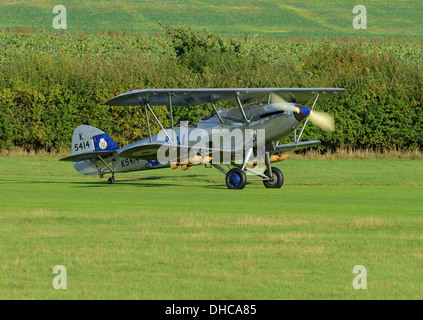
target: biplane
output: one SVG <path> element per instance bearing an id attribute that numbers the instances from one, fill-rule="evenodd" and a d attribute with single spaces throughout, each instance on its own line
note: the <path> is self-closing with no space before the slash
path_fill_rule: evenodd
<path id="1" fill-rule="evenodd" d="M 286 153 L 318 145 L 320 140 L 300 141 L 304 129 L 309 121 L 325 130 L 334 131 L 334 120 L 331 115 L 314 109 L 319 98 L 329 98 L 346 92 L 344 88 L 224 88 L 222 89 L 143 89 L 131 91 L 117 96 L 105 102 L 111 106 L 139 106 L 144 108 L 148 133 L 148 137 L 123 147 L 119 147 L 114 140 L 101 130 L 88 125 L 82 125 L 76 128 L 72 137 L 71 156 L 59 160 L 64 161 L 71 161 L 78 172 L 87 175 L 97 175 L 101 178 L 106 174 L 112 174 L 107 183 L 114 184 L 116 173 L 165 168 L 169 168 L 186 170 L 196 165 L 215 168 L 224 174 L 227 187 L 231 189 L 243 189 L 249 180 L 262 181 L 266 188 L 280 188 L 284 181 L 283 172 L 271 164 L 287 159 Z M 173 109 L 182 106 L 199 107 L 210 103 L 214 111 L 207 117 L 202 117 L 196 125 L 184 122 L 174 124 Z M 154 110 L 154 106 L 166 106 L 169 110 L 171 128 L 164 128 Z M 151 135 L 150 114 L 161 130 L 158 134 Z M 293 143 L 279 144 L 280 139 L 294 133 Z M 234 139 L 234 131 L 244 134 L 244 139 Z M 224 103 L 232 108 L 218 108 L 217 103 Z M 215 140 L 216 132 L 221 135 Z"/>

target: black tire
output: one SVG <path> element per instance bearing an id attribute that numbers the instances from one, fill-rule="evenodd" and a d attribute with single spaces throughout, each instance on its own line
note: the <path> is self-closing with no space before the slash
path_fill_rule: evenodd
<path id="1" fill-rule="evenodd" d="M 107 182 L 109 184 L 114 184 L 115 180 L 114 177 L 110 177 Z"/>
<path id="2" fill-rule="evenodd" d="M 242 189 L 246 186 L 247 179 L 246 175 L 244 171 L 238 168 L 232 168 L 226 175 L 226 184 L 229 189 Z"/>
<path id="3" fill-rule="evenodd" d="M 281 170 L 275 167 L 273 167 L 271 168 L 272 172 L 272 178 L 268 180 L 263 181 L 264 186 L 267 188 L 281 188 L 283 184 L 284 180 L 284 177 Z M 268 173 L 266 170 L 266 175 L 268 175 Z"/>

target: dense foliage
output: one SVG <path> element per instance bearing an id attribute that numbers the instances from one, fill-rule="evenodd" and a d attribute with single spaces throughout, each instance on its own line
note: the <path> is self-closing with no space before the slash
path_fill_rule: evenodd
<path id="1" fill-rule="evenodd" d="M 322 41 L 294 39 L 285 40 L 231 39 L 207 32 L 198 33 L 188 28 L 172 28 L 164 25 L 165 36 L 147 36 L 112 32 L 93 35 L 85 33 L 32 33 L 0 32 L 0 149 L 15 147 L 50 150 L 68 148 L 74 128 L 81 124 L 89 124 L 100 128 L 110 135 L 121 145 L 138 140 L 147 134 L 143 107 L 110 107 L 104 105 L 105 101 L 120 93 L 139 88 L 219 87 L 344 87 L 349 91 L 341 97 L 320 101 L 318 108 L 334 114 L 336 123 L 336 131 L 332 133 L 325 132 L 312 125 L 307 126 L 303 139 L 322 139 L 324 150 L 334 150 L 339 147 L 381 149 L 421 149 L 423 145 L 423 66 L 423 43 L 407 40 L 370 40 L 338 39 Z M 209 105 L 200 110 L 187 107 L 175 109 L 175 118 L 195 118 L 210 111 Z M 158 107 L 159 115 L 168 126 L 168 110 Z"/>

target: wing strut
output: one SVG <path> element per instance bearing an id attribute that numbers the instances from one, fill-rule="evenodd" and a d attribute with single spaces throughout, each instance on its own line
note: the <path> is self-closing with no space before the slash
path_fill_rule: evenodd
<path id="1" fill-rule="evenodd" d="M 299 137 L 294 137 L 294 142 L 297 143 L 299 142 L 305 128 L 307 124 L 309 119 L 307 118 L 305 121 L 299 134 L 298 136 Z M 314 110 L 315 106 L 316 103 L 319 97 L 319 93 L 317 93 L 314 100 L 313 104 L 311 108 L 311 110 Z M 294 134 L 296 136 L 296 131 L 295 129 Z"/>
<path id="2" fill-rule="evenodd" d="M 146 105 L 149 110 L 155 119 L 156 121 L 164 132 L 167 137 L 168 138 L 170 143 L 173 144 L 174 144 L 172 139 L 170 137 L 165 129 L 155 114 L 154 111 L 153 111 L 148 103 L 146 103 Z"/>
<path id="3" fill-rule="evenodd" d="M 219 113 L 214 103 L 212 101 L 211 104 L 219 119 L 222 124 L 224 124 L 224 122 Z"/>
<path id="4" fill-rule="evenodd" d="M 241 102 L 239 98 L 239 94 L 241 93 L 237 92 L 236 91 L 236 95 L 235 95 L 237 103 L 238 103 L 238 107 L 239 107 L 241 112 L 244 119 L 247 123 L 250 123 L 250 121 L 247 117 L 245 113 L 244 109 Z"/>
<path id="5" fill-rule="evenodd" d="M 150 126 L 148 114 L 147 108 L 148 107 L 144 106 L 146 119 L 148 131 L 150 144 L 151 142 L 152 144 L 152 138 Z"/>
<path id="6" fill-rule="evenodd" d="M 172 102 L 171 97 L 172 93 L 169 93 L 168 96 L 169 104 L 170 116 L 172 132 L 172 141 L 175 141 L 174 132 L 174 124 L 173 119 Z"/>

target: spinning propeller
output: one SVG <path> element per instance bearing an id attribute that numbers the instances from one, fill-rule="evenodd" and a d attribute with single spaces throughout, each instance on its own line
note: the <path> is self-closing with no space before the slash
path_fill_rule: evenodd
<path id="1" fill-rule="evenodd" d="M 278 95 L 272 92 L 271 96 L 271 100 L 272 106 L 278 109 L 285 111 L 291 111 L 298 114 L 303 116 L 303 118 L 307 118 L 311 122 L 317 126 L 325 130 L 334 132 L 334 120 L 333 116 L 325 112 L 316 111 L 304 106 L 299 106 L 288 102 Z"/>

